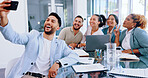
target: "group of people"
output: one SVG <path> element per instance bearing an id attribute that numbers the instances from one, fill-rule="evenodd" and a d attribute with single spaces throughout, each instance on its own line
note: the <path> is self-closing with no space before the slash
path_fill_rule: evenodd
<path id="1" fill-rule="evenodd" d="M 1 3 L 0 4 L 0 16 L 1 21 L 0 26 L 0 30 L 5 39 L 13 43 L 23 45 L 25 46 L 25 51 L 21 57 L 15 64 L 6 77 L 7 78 L 27 78 L 42 77 L 44 78 L 57 77 L 59 68 L 70 66 L 78 62 L 79 60 L 79 56 L 72 50 L 77 47 L 81 47 L 86 46 L 85 41 L 86 43 L 86 35 L 104 35 L 109 34 L 110 36 L 110 42 L 115 43 L 118 45 L 116 46 L 121 46 L 123 50 L 122 53 L 127 53 L 134 54 L 140 58 L 140 62 L 132 62 L 130 63 L 130 67 L 135 68 L 147 68 L 148 66 L 148 36 L 147 32 L 142 29 L 146 28 L 147 22 L 147 21 L 144 15 L 134 14 L 132 14 L 128 15 L 124 21 L 123 26 L 123 27 L 128 28 L 122 31 L 120 29 L 118 18 L 115 14 L 110 14 L 107 19 L 107 20 L 101 15 L 96 14 L 92 15 L 90 21 L 89 20 L 90 26 L 88 26 L 84 36 L 80 30 L 80 29 L 83 25 L 83 19 L 80 15 L 76 16 L 73 22 L 73 26 L 71 27 L 67 27 L 61 30 L 58 39 L 55 36 L 55 32 L 60 29 L 61 23 L 61 19 L 57 13 L 50 13 L 46 20 L 44 24 L 44 32 L 39 32 L 35 30 L 33 30 L 29 33 L 20 34 L 16 32 L 12 29 L 11 25 L 7 16 L 10 11 L 3 8 L 11 5 L 5 3 L 9 3 L 12 1 L 6 0 Z M 106 27 L 102 29 L 101 27 L 104 26 Z"/>
<path id="2" fill-rule="evenodd" d="M 87 26 L 87 29 L 84 35 L 82 33 L 80 30 L 80 29 L 83 25 L 83 19 L 80 15 L 76 16 L 73 22 L 73 26 L 71 27 L 67 27 L 61 30 L 60 34 L 59 35 L 58 39 L 60 39 L 64 40 L 71 49 L 75 49 L 77 46 L 77 48 L 85 46 L 84 47 L 86 46 L 86 35 L 104 35 L 109 34 L 110 36 L 110 42 L 114 43 L 115 41 L 115 35 L 114 31 L 116 30 L 116 27 L 118 27 L 118 17 L 114 14 L 110 14 L 108 18 L 107 19 L 102 15 L 94 14 L 90 19 L 89 24 L 90 22 L 90 26 Z M 121 30 L 118 31 L 121 33 Z M 107 26 L 106 24 L 107 21 Z"/>
<path id="3" fill-rule="evenodd" d="M 118 45 L 116 46 L 121 46 L 123 50 L 121 51 L 124 53 L 128 53 L 133 54 L 140 58 L 140 61 L 138 62 L 131 62 L 130 65 L 131 68 L 147 68 L 148 66 L 148 35 L 146 31 L 144 29 L 146 28 L 147 24 L 147 20 L 144 15 L 136 14 L 129 14 L 126 18 L 123 23 L 123 27 L 127 28 L 126 29 L 122 31 L 120 29 L 120 25 L 118 25 L 119 21 L 117 16 L 114 14 L 110 14 L 106 20 L 102 15 L 94 14 L 93 16 L 92 14 L 90 21 L 89 20 L 90 26 L 87 26 L 87 29 L 84 35 L 79 31 L 80 29 L 83 25 L 83 18 L 80 16 L 75 17 L 74 21 L 73 22 L 73 26 L 71 27 L 67 27 L 63 29 L 60 33 L 58 38 L 64 40 L 67 44 L 72 50 L 76 48 L 77 46 L 77 48 L 81 47 L 86 46 L 86 35 L 106 35 L 106 34 L 110 35 L 110 41 L 111 43 L 115 43 Z M 102 28 L 102 26 L 106 26 Z M 108 23 L 107 24 L 107 25 L 104 24 Z M 123 66 L 124 68 L 124 65 Z"/>

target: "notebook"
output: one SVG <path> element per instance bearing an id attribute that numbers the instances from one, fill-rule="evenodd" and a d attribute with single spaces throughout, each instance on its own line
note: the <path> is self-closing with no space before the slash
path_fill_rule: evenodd
<path id="1" fill-rule="evenodd" d="M 89 52 L 95 51 L 95 49 L 100 49 L 105 50 L 106 48 L 105 43 L 108 43 L 109 41 L 109 37 L 111 36 L 107 35 L 87 35 L 86 38 L 86 51 Z"/>
<path id="2" fill-rule="evenodd" d="M 115 76 L 121 76 L 117 78 L 123 77 L 126 78 L 148 78 L 148 73 L 147 75 L 148 71 L 148 68 L 144 69 L 138 69 L 140 68 L 135 69 L 127 68 L 122 68 L 121 70 L 117 69 L 114 69 L 109 72 L 111 74 Z"/>
<path id="3" fill-rule="evenodd" d="M 80 56 L 78 57 L 89 57 L 89 54 L 85 52 L 86 51 L 79 49 L 75 49 L 77 50 L 73 50 Z"/>
<path id="4" fill-rule="evenodd" d="M 76 74 L 86 73 L 99 72 L 103 71 L 107 71 L 107 68 L 101 64 L 99 63 L 95 64 L 91 64 L 87 65 L 73 65 L 72 68 Z"/>
<path id="5" fill-rule="evenodd" d="M 129 61 L 133 62 L 136 61 L 134 62 L 141 60 L 135 55 L 134 55 L 127 53 L 123 53 L 119 56 L 121 62 L 122 61 Z"/>

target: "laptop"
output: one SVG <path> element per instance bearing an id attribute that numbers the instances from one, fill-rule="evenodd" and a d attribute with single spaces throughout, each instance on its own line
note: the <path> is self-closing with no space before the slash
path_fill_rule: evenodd
<path id="1" fill-rule="evenodd" d="M 106 47 L 105 43 L 109 43 L 110 36 L 108 35 L 87 35 L 86 38 L 86 51 L 89 52 L 95 51 L 95 49 L 100 49 L 105 50 L 106 48 Z"/>

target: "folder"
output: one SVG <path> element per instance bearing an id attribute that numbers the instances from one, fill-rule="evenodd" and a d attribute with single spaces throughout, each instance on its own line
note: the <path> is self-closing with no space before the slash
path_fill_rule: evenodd
<path id="1" fill-rule="evenodd" d="M 123 68 L 121 69 L 114 69 L 109 72 L 111 74 L 115 76 L 116 76 L 120 77 L 118 76 L 129 78 L 127 77 L 134 78 L 148 78 L 148 73 L 147 75 L 148 71 L 148 68 L 144 69 L 138 69 L 140 68 L 135 69 L 129 68 Z"/>
<path id="2" fill-rule="evenodd" d="M 86 64 L 93 64 L 94 62 L 94 58 L 92 57 L 80 57 L 79 61 L 80 59 L 79 63 Z"/>
<path id="3" fill-rule="evenodd" d="M 85 65 L 73 65 L 72 68 L 76 74 L 87 73 L 98 72 L 107 71 L 107 68 L 99 63 L 95 64 Z"/>
<path id="4" fill-rule="evenodd" d="M 119 57 L 121 62 L 122 61 L 129 61 L 134 62 L 139 61 L 139 58 L 135 55 L 134 55 L 127 53 L 122 53 Z"/>
<path id="5" fill-rule="evenodd" d="M 89 57 L 89 54 L 83 50 L 79 49 L 75 49 L 77 50 L 73 50 L 80 56 L 78 57 Z"/>

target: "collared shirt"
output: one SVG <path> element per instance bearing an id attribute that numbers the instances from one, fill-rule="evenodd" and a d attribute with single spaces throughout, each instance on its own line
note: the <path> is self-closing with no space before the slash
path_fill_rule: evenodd
<path id="1" fill-rule="evenodd" d="M 85 43 L 86 39 L 86 35 L 91 35 L 92 27 L 90 26 L 88 26 L 87 31 L 85 33 L 85 35 L 84 35 L 82 40 L 81 43 Z M 98 30 L 92 34 L 93 35 L 104 35 L 104 34 L 100 28 Z"/>
<path id="2" fill-rule="evenodd" d="M 123 38 L 122 47 L 126 50 L 131 49 L 130 42 L 130 36 L 133 29 L 132 28 L 129 32 L 127 29 L 126 34 L 126 35 L 124 39 Z"/>
<path id="3" fill-rule="evenodd" d="M 39 53 L 43 51 L 43 37 L 44 39 L 43 35 L 43 31 L 42 33 L 35 30 L 33 30 L 28 34 L 29 33 L 23 34 L 19 34 L 15 32 L 14 31 L 11 26 L 9 22 L 5 27 L 0 26 L 0 30 L 3 35 L 5 38 L 13 43 L 18 44 L 25 45 L 25 51 L 21 57 L 20 58 L 14 65 L 9 72 L 8 74 L 7 72 L 6 78 L 21 78 L 25 73 L 29 71 L 29 70 L 35 63 L 39 54 Z M 56 77 L 59 78 L 60 78 L 61 75 L 60 74 L 65 66 L 66 67 L 67 67 L 72 65 L 78 62 L 79 60 L 79 56 L 67 46 L 63 40 L 56 39 L 55 35 L 54 37 L 51 41 L 50 56 L 50 61 L 51 67 L 57 59 L 58 60 L 59 60 L 63 68 L 59 69 L 58 68 L 59 72 Z"/>
<path id="4" fill-rule="evenodd" d="M 67 45 L 71 44 L 72 43 L 76 43 L 76 44 L 80 43 L 80 42 L 82 39 L 83 35 L 81 31 L 80 31 L 75 35 L 74 36 L 74 32 L 72 27 L 67 27 L 63 29 L 62 29 L 59 35 L 58 39 L 61 39 L 65 41 Z"/>
<path id="5" fill-rule="evenodd" d="M 51 41 L 44 38 L 43 49 L 43 50 L 44 51 L 40 52 L 35 64 L 34 63 L 34 67 L 33 65 L 32 68 L 28 71 L 36 73 L 40 73 L 44 75 L 48 75 L 50 66 L 50 53 Z"/>

